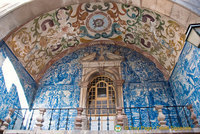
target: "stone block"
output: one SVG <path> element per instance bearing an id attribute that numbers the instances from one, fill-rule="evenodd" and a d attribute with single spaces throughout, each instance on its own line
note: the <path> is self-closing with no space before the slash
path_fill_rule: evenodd
<path id="1" fill-rule="evenodd" d="M 179 5 L 175 4 L 174 4 L 172 8 L 172 9 L 170 17 L 174 19 L 181 24 L 185 26 L 188 20 L 190 13 L 190 11 L 183 7 Z"/>
<path id="2" fill-rule="evenodd" d="M 142 7 L 154 10 L 156 9 L 156 6 L 157 0 L 142 0 Z"/>
<path id="3" fill-rule="evenodd" d="M 156 9 L 156 11 L 165 15 L 170 16 L 171 10 L 173 6 L 173 2 L 172 2 L 168 0 L 157 0 Z"/>
<path id="4" fill-rule="evenodd" d="M 131 5 L 139 7 L 141 7 L 141 0 L 131 0 Z"/>
<path id="5" fill-rule="evenodd" d="M 186 26 L 186 29 L 190 24 L 199 23 L 200 23 L 200 16 L 197 15 L 193 13 L 190 13 Z"/>
<path id="6" fill-rule="evenodd" d="M 14 19 L 12 20 L 16 20 L 14 22 L 17 27 L 23 24 L 28 22 L 29 20 L 30 22 L 30 18 L 31 20 L 33 15 L 34 17 L 34 15 L 30 9 L 31 8 L 27 5 L 23 5 L 25 6 L 22 6 L 14 11 L 15 12 L 11 12 L 10 16 Z"/>

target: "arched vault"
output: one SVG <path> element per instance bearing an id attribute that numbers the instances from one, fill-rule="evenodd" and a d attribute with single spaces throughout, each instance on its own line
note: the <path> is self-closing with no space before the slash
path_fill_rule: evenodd
<path id="1" fill-rule="evenodd" d="M 154 62 L 158 68 L 162 71 L 167 80 L 170 76 L 184 45 L 185 37 L 184 35 L 186 24 L 178 21 L 168 14 L 168 12 L 160 10 L 161 13 L 151 10 L 141 6 L 140 2 L 138 6 L 129 5 L 113 2 L 96 2 L 92 3 L 85 3 L 70 5 L 74 3 L 45 13 L 33 19 L 13 32 L 5 38 L 7 44 L 12 51 L 35 80 L 39 81 L 47 69 L 54 63 L 65 55 L 81 48 L 96 44 L 109 44 L 125 46 L 134 50 L 142 54 Z"/>

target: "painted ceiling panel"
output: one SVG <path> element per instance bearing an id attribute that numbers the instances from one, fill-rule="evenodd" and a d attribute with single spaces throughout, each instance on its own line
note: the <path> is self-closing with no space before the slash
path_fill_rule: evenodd
<path id="1" fill-rule="evenodd" d="M 27 70 L 33 78 L 37 81 L 41 78 L 45 71 L 47 69 L 56 61 L 69 52 L 84 46 L 84 44 L 91 45 L 95 42 L 96 44 L 100 44 L 108 42 L 112 42 L 117 45 L 121 45 L 136 49 L 152 60 L 164 74 L 166 79 L 169 77 L 176 63 L 184 44 L 185 37 L 184 34 L 184 29 L 179 24 L 167 17 L 149 10 L 137 7 L 116 3 L 83 3 L 85 4 L 80 4 L 63 7 L 44 14 L 34 19 L 20 28 L 9 37 L 6 42 L 10 48 Z"/>

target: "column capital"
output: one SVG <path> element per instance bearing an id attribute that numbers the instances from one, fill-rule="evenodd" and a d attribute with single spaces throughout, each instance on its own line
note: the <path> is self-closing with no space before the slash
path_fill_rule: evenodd
<path id="1" fill-rule="evenodd" d="M 88 84 L 88 82 L 83 82 L 85 81 L 81 82 L 80 81 L 79 86 L 82 88 L 87 88 Z"/>
<path id="2" fill-rule="evenodd" d="M 122 86 L 124 82 L 124 80 L 116 80 L 115 79 L 114 84 L 118 86 Z"/>

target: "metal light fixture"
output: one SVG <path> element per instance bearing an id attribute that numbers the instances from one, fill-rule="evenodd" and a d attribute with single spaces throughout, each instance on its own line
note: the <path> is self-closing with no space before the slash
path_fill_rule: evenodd
<path id="1" fill-rule="evenodd" d="M 190 24 L 186 32 L 186 41 L 189 42 L 199 48 L 200 48 L 200 23 L 196 24 Z"/>

